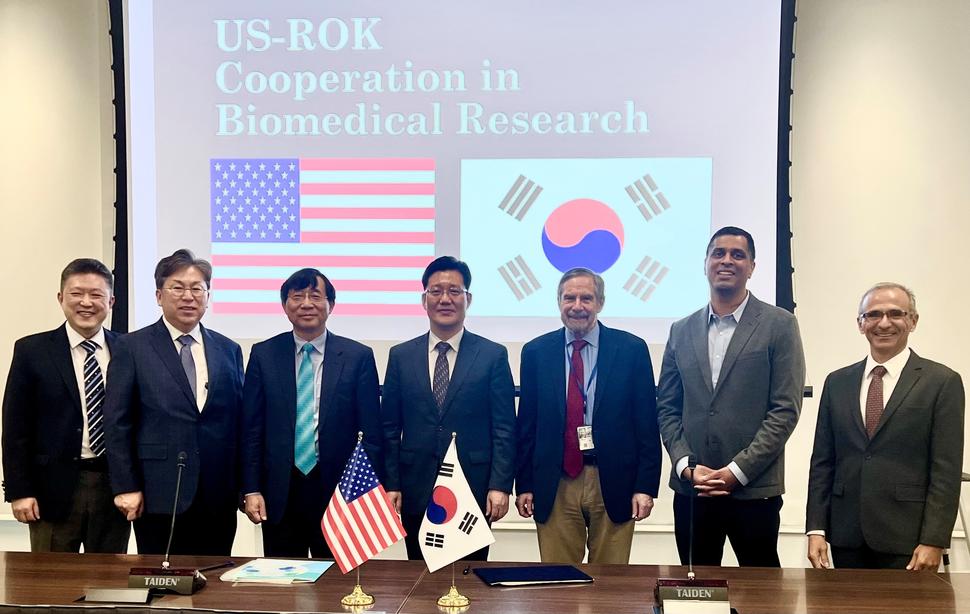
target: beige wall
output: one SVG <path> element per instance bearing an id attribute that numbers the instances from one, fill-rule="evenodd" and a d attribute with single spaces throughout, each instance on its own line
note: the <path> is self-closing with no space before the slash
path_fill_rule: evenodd
<path id="1" fill-rule="evenodd" d="M 915 350 L 970 375 L 970 358 L 964 350 L 963 293 L 953 278 L 962 271 L 948 261 L 962 252 L 970 219 L 970 122 L 965 111 L 970 95 L 970 4 L 962 0 L 935 0 L 927 4 L 901 0 L 803 0 L 799 2 L 794 75 L 792 174 L 795 292 L 811 383 L 817 398 L 806 402 L 801 422 L 787 449 L 788 492 L 782 515 L 782 562 L 787 566 L 804 565 L 802 530 L 808 462 L 821 385 L 828 371 L 862 358 L 867 348 L 853 321 L 860 292 L 876 281 L 892 279 L 911 285 L 918 295 L 922 320 L 911 341 Z M 113 190 L 110 93 L 105 0 L 0 0 L 0 70 L 6 89 L 0 103 L 0 205 L 5 223 L 0 227 L 9 297 L 24 297 L 6 303 L 0 331 L 0 371 L 6 371 L 15 338 L 57 324 L 60 316 L 54 297 L 58 272 L 68 259 L 85 254 L 111 260 Z M 669 492 L 666 487 L 651 523 L 637 528 L 634 562 L 674 561 Z M 497 558 L 536 558 L 533 533 L 518 524 L 498 532 Z M 26 532 L 0 515 L 0 549 L 24 548 Z M 970 560 L 961 541 L 955 543 L 955 568 L 970 569 Z M 236 551 L 252 553 L 254 533 L 246 525 Z M 377 344 L 378 362 L 385 363 L 387 344 Z"/>

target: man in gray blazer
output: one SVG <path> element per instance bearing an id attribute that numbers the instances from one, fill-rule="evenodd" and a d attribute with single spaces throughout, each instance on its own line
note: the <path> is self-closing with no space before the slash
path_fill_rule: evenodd
<path id="1" fill-rule="evenodd" d="M 799 418 L 805 374 L 805 364 L 797 322 L 791 313 L 757 300 L 745 287 L 755 268 L 755 248 L 752 236 L 743 229 L 728 226 L 715 232 L 707 248 L 705 268 L 711 290 L 709 305 L 672 325 L 659 380 L 657 412 L 662 438 L 670 456 L 673 469 L 669 485 L 674 490 L 675 535 L 682 564 L 689 560 L 690 512 L 691 498 L 698 497 L 694 503 L 693 563 L 703 565 L 721 565 L 724 541 L 728 537 L 741 566 L 778 566 L 777 541 L 784 486 L 784 447 Z"/>
<path id="2" fill-rule="evenodd" d="M 831 373 L 826 379 L 820 403 L 809 481 L 806 520 L 809 559 L 815 568 L 830 568 L 826 539 L 832 544 L 832 558 L 837 567 L 862 568 L 939 569 L 943 547 L 948 547 L 958 507 L 963 453 L 964 391 L 960 375 L 941 364 L 920 357 L 908 347 L 908 336 L 919 320 L 913 291 L 896 283 L 880 283 L 864 293 L 857 318 L 859 329 L 869 340 L 871 354 L 859 362 Z"/>

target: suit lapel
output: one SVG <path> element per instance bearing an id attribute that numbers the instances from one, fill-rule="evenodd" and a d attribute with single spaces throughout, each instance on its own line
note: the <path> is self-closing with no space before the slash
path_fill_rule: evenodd
<path id="1" fill-rule="evenodd" d="M 432 409 L 436 415 L 438 412 L 436 403 L 433 396 L 431 380 L 428 367 L 429 359 L 429 350 L 428 346 L 430 333 L 427 333 L 413 340 L 409 349 L 412 355 L 410 359 L 406 363 L 413 365 L 417 372 L 418 384 L 418 389 L 426 405 Z"/>
<path id="2" fill-rule="evenodd" d="M 480 351 L 480 347 L 477 337 L 466 330 L 462 338 L 456 358 L 455 366 L 450 378 L 444 402 L 440 411 L 442 416 L 449 410 L 458 391 L 465 380 Z"/>
<path id="3" fill-rule="evenodd" d="M 289 428 L 291 439 L 295 432 L 296 416 L 296 400 L 297 396 L 296 387 L 296 346 L 292 333 L 284 333 L 274 339 L 270 351 L 272 358 L 272 363 L 270 367 L 273 371 L 274 379 L 278 385 L 278 391 L 282 400 L 282 409 L 285 413 L 286 418 L 284 422 Z"/>
<path id="4" fill-rule="evenodd" d="M 838 400 L 845 399 L 845 403 L 838 401 L 840 407 L 844 407 L 849 414 L 849 419 L 857 432 L 864 440 L 868 440 L 868 435 L 866 431 L 859 402 L 859 391 L 863 381 L 866 361 L 864 358 L 861 362 L 854 364 L 844 377 L 838 383 L 837 389 L 833 391 L 833 398 Z"/>
<path id="5" fill-rule="evenodd" d="M 612 368 L 615 362 L 616 354 L 616 349 L 615 345 L 611 343 L 611 331 L 600 322 L 599 343 L 600 346 L 597 351 L 597 358 L 596 365 L 590 367 L 596 369 L 596 393 L 594 398 L 593 417 L 594 421 L 599 414 L 603 396 L 607 387 L 600 387 L 599 382 L 609 382 L 612 374 Z M 584 374 L 587 378 L 590 374 Z"/>
<path id="6" fill-rule="evenodd" d="M 718 386 L 714 393 L 715 397 L 722 386 L 720 384 L 726 380 L 738 357 L 748 342 L 760 323 L 760 317 L 762 313 L 762 305 L 752 294 L 727 348 L 718 377 Z"/>
<path id="7" fill-rule="evenodd" d="M 208 381 L 203 384 L 209 387 L 209 382 L 217 381 L 221 371 L 227 366 L 222 363 L 226 356 L 226 352 L 218 351 L 216 347 L 217 342 L 212 334 L 204 327 L 200 325 L 200 330 L 203 340 L 205 360 L 206 360 L 207 377 Z M 209 390 L 207 389 L 202 411 L 208 406 Z"/>
<path id="8" fill-rule="evenodd" d="M 161 319 L 154 324 L 152 332 L 152 344 L 164 365 L 178 385 L 185 397 L 191 404 L 192 409 L 197 407 L 197 401 L 193 395 L 186 375 L 181 364 L 178 351 L 176 351 L 173 340 L 166 326 Z M 205 339 L 207 358 L 209 354 L 211 343 Z M 211 362 L 206 365 L 211 369 Z"/>
<path id="9" fill-rule="evenodd" d="M 706 307 L 696 314 L 694 320 L 689 322 L 690 335 L 697 362 L 700 367 L 703 381 L 709 395 L 713 395 L 712 375 L 709 356 L 708 337 L 709 318 L 708 309 Z"/>
<path id="10" fill-rule="evenodd" d="M 565 356 L 566 330 L 563 326 L 557 334 L 549 337 L 549 344 L 542 353 L 543 364 L 549 364 L 552 374 L 552 383 L 556 400 L 556 405 L 561 419 L 565 421 L 566 401 L 566 375 Z"/>
<path id="11" fill-rule="evenodd" d="M 70 396 L 77 409 L 81 410 L 81 402 L 78 382 L 74 369 L 69 340 L 67 336 L 65 324 L 52 332 L 49 338 L 50 342 L 50 358 L 62 378 Z"/>
<path id="12" fill-rule="evenodd" d="M 323 427 L 328 408 L 333 406 L 333 397 L 336 393 L 337 383 L 345 363 L 342 340 L 328 332 L 326 341 L 323 365 L 323 376 L 321 388 L 319 412 L 318 433 L 324 432 Z"/>
<path id="13" fill-rule="evenodd" d="M 910 357 L 900 374 L 899 379 L 890 398 L 886 401 L 885 408 L 882 414 L 879 422 L 873 434 L 873 439 L 877 436 L 879 432 L 900 406 L 902 402 L 920 379 L 922 374 L 922 359 L 913 351 Z"/>

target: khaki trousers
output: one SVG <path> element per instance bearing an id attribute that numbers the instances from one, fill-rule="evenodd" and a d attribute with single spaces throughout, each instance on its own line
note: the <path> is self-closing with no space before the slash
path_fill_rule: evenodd
<path id="1" fill-rule="evenodd" d="M 551 514 L 545 523 L 536 523 L 541 562 L 552 562 L 578 564 L 582 562 L 587 548 L 589 552 L 589 563 L 628 564 L 630 555 L 634 526 L 632 519 L 618 524 L 611 521 L 603 503 L 597 466 L 586 465 L 578 476 L 574 479 L 563 476 L 560 481 Z"/>

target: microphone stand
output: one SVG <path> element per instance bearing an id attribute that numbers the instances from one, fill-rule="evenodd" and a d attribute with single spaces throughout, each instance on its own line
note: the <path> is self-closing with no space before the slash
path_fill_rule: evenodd
<path id="1" fill-rule="evenodd" d="M 170 528 L 164 559 L 159 568 L 147 567 L 134 567 L 129 570 L 129 588 L 138 588 L 161 592 L 170 592 L 186 595 L 191 595 L 205 586 L 207 581 L 204 575 L 197 568 L 173 568 L 170 564 L 170 550 L 174 534 L 182 476 L 188 457 L 186 452 L 180 451 L 177 456 L 177 464 L 178 470 L 175 493 L 172 510 Z"/>

